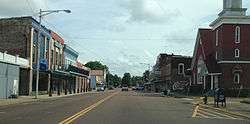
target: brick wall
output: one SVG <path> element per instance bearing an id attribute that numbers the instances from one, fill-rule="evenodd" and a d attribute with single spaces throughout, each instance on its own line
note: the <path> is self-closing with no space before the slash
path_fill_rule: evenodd
<path id="1" fill-rule="evenodd" d="M 221 53 L 221 59 L 223 60 L 227 60 L 227 61 L 231 60 L 232 61 L 237 59 L 234 58 L 234 51 L 236 48 L 240 49 L 240 58 L 238 59 L 237 60 L 241 60 L 243 61 L 248 60 L 249 62 L 250 58 L 250 50 L 249 52 L 250 43 L 249 38 L 250 40 L 250 25 L 235 25 L 225 24 L 221 26 L 217 29 L 221 31 L 221 33 L 219 33 L 219 42 L 221 49 L 222 49 L 220 55 Z M 239 26 L 241 31 L 240 32 L 240 37 L 241 37 L 239 45 L 238 43 L 235 43 L 235 30 L 236 26 Z"/>
<path id="2" fill-rule="evenodd" d="M 9 19 L 0 19 L 0 42 L 1 40 L 0 51 L 2 52 L 7 51 L 9 54 L 14 55 L 19 55 L 20 57 L 28 59 L 30 56 L 30 42 L 31 36 L 32 20 L 29 18 L 11 18 Z"/>
<path id="3" fill-rule="evenodd" d="M 233 68 L 237 65 L 235 64 L 223 64 L 221 65 L 223 77 L 220 83 L 221 85 L 221 87 L 230 89 L 235 88 L 239 88 L 241 84 L 242 86 L 243 84 L 243 88 L 246 89 L 250 89 L 250 75 L 249 77 L 250 71 L 250 64 L 237 64 L 241 67 L 242 71 L 241 73 L 240 71 L 240 84 L 235 84 L 234 81 L 233 77 L 234 79 Z"/>

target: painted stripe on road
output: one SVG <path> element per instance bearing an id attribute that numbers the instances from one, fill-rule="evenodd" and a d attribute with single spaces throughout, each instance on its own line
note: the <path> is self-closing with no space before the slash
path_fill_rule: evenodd
<path id="1" fill-rule="evenodd" d="M 198 110 L 200 114 L 201 112 L 202 114 L 214 117 L 218 117 L 219 119 L 219 116 L 214 114 L 212 114 L 203 110 L 200 109 Z"/>
<path id="2" fill-rule="evenodd" d="M 204 118 L 209 118 L 209 117 L 203 114 L 199 113 L 197 115 Z"/>
<path id="3" fill-rule="evenodd" d="M 200 108 L 201 110 L 206 111 L 212 114 L 217 115 L 228 118 L 232 119 L 236 119 L 237 118 L 224 114 L 214 111 L 202 108 Z"/>
<path id="4" fill-rule="evenodd" d="M 199 105 L 197 105 L 194 110 L 192 117 L 196 117 L 199 107 Z"/>
<path id="5" fill-rule="evenodd" d="M 104 102 L 117 94 L 119 93 L 117 92 L 115 93 L 114 93 L 111 95 L 105 98 L 90 106 L 77 113 L 70 117 L 58 123 L 61 124 L 70 124 L 80 117 L 84 115 L 101 104 Z"/>

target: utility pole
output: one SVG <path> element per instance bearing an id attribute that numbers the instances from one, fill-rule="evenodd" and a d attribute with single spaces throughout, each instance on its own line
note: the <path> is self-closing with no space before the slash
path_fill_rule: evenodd
<path id="1" fill-rule="evenodd" d="M 38 98 L 38 94 L 39 88 L 38 90 L 39 86 L 39 77 L 40 63 L 40 40 L 41 26 L 42 11 L 40 8 L 39 13 L 39 25 L 38 34 L 37 49 L 37 59 L 36 74 L 36 92 L 35 96 L 36 100 Z"/>
<path id="2" fill-rule="evenodd" d="M 35 55 L 37 55 L 36 59 L 37 57 L 36 68 L 36 91 L 35 96 L 36 100 L 38 98 L 39 84 L 39 79 L 40 63 L 40 44 L 41 40 L 40 42 L 41 30 L 42 26 L 41 25 L 42 17 L 53 13 L 58 13 L 62 11 L 67 13 L 71 13 L 71 11 L 69 10 L 50 10 L 42 11 L 42 9 L 40 9 L 39 12 L 39 25 L 38 34 L 37 49 L 37 54 Z"/>

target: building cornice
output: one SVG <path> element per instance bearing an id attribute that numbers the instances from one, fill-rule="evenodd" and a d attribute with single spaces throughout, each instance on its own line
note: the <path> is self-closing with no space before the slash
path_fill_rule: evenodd
<path id="1" fill-rule="evenodd" d="M 211 26 L 213 30 L 214 30 L 223 24 L 250 24 L 250 16 L 222 16 L 220 17 L 219 17 L 214 21 L 210 24 L 210 28 Z"/>
<path id="2" fill-rule="evenodd" d="M 250 61 L 218 61 L 219 64 L 250 64 Z"/>

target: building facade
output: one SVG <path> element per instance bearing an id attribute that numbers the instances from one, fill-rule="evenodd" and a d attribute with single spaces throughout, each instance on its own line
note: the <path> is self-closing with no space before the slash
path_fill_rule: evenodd
<path id="1" fill-rule="evenodd" d="M 64 53 L 65 57 L 64 68 L 70 75 L 72 75 L 69 81 L 70 87 L 70 93 L 71 91 L 75 93 L 87 92 L 90 86 L 89 79 L 90 81 L 90 69 L 89 69 L 84 66 L 85 65 L 81 63 L 76 59 L 78 59 L 79 53 L 72 48 L 66 44 L 64 46 Z"/>
<path id="2" fill-rule="evenodd" d="M 48 61 L 46 57 L 46 52 L 49 48 L 47 47 L 51 39 L 51 37 L 48 29 L 43 26 L 42 27 L 40 31 L 41 31 L 39 36 L 38 34 L 39 28 L 39 24 L 36 20 L 31 17 L 17 17 L 13 18 L 8 18 L 0 19 L 0 41 L 1 39 L 0 51 L 3 52 L 7 51 L 9 54 L 14 55 L 18 55 L 21 57 L 29 60 L 29 67 L 26 69 L 22 69 L 22 74 L 28 76 L 20 81 L 20 85 L 21 89 L 20 94 L 25 95 L 30 95 L 35 89 L 35 73 L 37 58 L 37 42 L 39 37 L 40 39 L 40 66 L 45 70 L 47 70 L 47 63 Z M 41 79 L 39 84 L 39 88 L 42 90 L 46 90 L 47 88 L 44 89 L 44 85 L 45 83 L 48 87 L 48 80 L 45 80 Z M 46 77 L 47 74 L 41 72 L 41 77 Z"/>
<path id="3" fill-rule="evenodd" d="M 155 74 L 156 72 L 156 76 L 154 77 L 158 77 L 157 79 L 153 81 L 156 93 L 157 92 L 161 92 L 167 90 L 175 90 L 173 91 L 180 90 L 184 90 L 189 83 L 190 81 L 189 76 L 188 76 L 185 74 L 186 70 L 190 68 L 192 59 L 193 58 L 189 57 L 178 55 L 160 54 L 157 59 L 156 64 L 153 68 L 157 68 Z"/>
<path id="4" fill-rule="evenodd" d="M 194 85 L 201 85 L 205 91 L 213 90 L 217 88 L 222 88 L 233 94 L 238 94 L 242 90 L 250 90 L 250 75 L 249 77 L 250 69 L 250 53 L 249 49 L 250 45 L 249 39 L 250 29 L 250 16 L 246 16 L 246 8 L 242 8 L 242 0 L 224 0 L 223 7 L 223 11 L 220 13 L 218 18 L 210 24 L 211 28 L 207 29 L 199 29 L 197 37 L 196 44 L 194 52 L 194 58 L 192 62 L 192 71 L 193 75 L 192 79 Z"/>
<path id="5" fill-rule="evenodd" d="M 105 84 L 106 82 L 106 70 L 105 69 L 103 70 L 92 70 L 90 71 L 91 81 L 90 88 L 93 89 L 97 89 L 95 88 L 99 85 Z"/>
<path id="6" fill-rule="evenodd" d="M 28 60 L 26 59 L 21 58 L 17 56 L 9 55 L 10 54 L 0 52 L 0 99 L 7 98 L 14 98 L 18 96 L 19 94 L 19 90 L 21 90 L 19 86 L 19 82 L 24 78 L 22 74 L 20 73 L 22 69 L 24 69 L 28 67 L 29 65 Z"/>
<path id="7" fill-rule="evenodd" d="M 38 88 L 40 93 L 47 94 L 48 92 L 51 96 L 54 92 L 59 95 L 62 93 L 78 93 L 86 91 L 89 87 L 89 76 L 90 70 L 84 67 L 77 67 L 77 60 L 79 53 L 67 45 L 64 44 L 64 39 L 59 35 L 43 26 L 41 26 L 39 33 L 39 24 L 34 18 L 30 17 L 17 17 L 13 18 L 6 18 L 0 19 L 0 39 L 1 43 L 0 48 L 0 52 L 6 52 L 12 55 L 17 55 L 23 58 L 28 60 L 28 66 L 25 68 L 20 68 L 19 95 L 31 95 L 35 92 L 36 88 L 36 79 L 37 57 L 38 49 L 40 49 L 39 72 L 39 84 Z M 38 40 L 40 40 L 40 44 L 38 48 L 38 45 Z"/>

